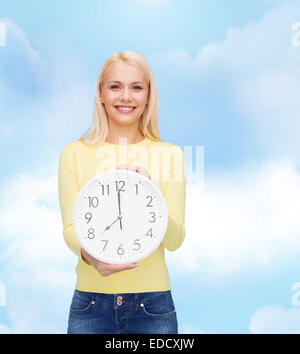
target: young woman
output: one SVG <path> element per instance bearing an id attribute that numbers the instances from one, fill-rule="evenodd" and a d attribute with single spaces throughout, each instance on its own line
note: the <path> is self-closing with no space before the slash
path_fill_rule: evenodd
<path id="1" fill-rule="evenodd" d="M 129 334 L 143 334 L 178 333 L 178 326 L 176 312 L 172 296 L 168 271 L 165 259 L 165 248 L 172 252 L 179 248 L 185 238 L 185 207 L 186 185 L 184 156 L 180 147 L 160 140 L 158 125 L 158 101 L 155 81 L 150 67 L 144 57 L 135 52 L 126 51 L 113 54 L 103 64 L 99 71 L 94 102 L 94 114 L 91 128 L 80 138 L 64 146 L 60 153 L 59 168 L 59 199 L 63 224 L 63 236 L 69 248 L 78 256 L 77 271 L 77 280 L 69 312 L 68 333 Z M 102 262 L 91 256 L 78 242 L 72 224 L 72 211 L 74 202 L 79 191 L 91 178 L 102 172 L 117 168 L 132 170 L 148 177 L 156 184 L 165 198 L 168 210 L 168 226 L 162 242 L 154 252 L 138 263 L 115 265 Z M 126 158 L 124 161 L 124 147 L 126 147 Z"/>

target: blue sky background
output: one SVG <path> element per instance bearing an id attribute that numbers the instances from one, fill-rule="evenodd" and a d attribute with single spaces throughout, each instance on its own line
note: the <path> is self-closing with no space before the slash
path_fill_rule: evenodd
<path id="1" fill-rule="evenodd" d="M 6 27 L 5 46 L 0 46 L 0 146 L 1 150 L 0 251 L 0 333 L 64 333 L 75 280 L 75 258 L 62 240 L 62 226 L 57 197 L 57 172 L 59 152 L 66 143 L 75 140 L 87 130 L 91 122 L 95 84 L 99 67 L 107 57 L 117 51 L 134 50 L 145 56 L 152 68 L 157 82 L 159 97 L 159 121 L 162 140 L 186 147 L 192 147 L 194 170 L 196 146 L 204 147 L 204 182 L 196 176 L 188 180 L 186 207 L 186 239 L 180 249 L 173 253 L 166 251 L 174 300 L 177 308 L 180 333 L 300 333 L 300 311 L 297 291 L 300 287 L 300 219 L 300 142 L 299 138 L 300 86 L 300 3 L 292 0 L 139 0 L 79 1 L 18 1 L 0 2 L 0 22 Z"/>

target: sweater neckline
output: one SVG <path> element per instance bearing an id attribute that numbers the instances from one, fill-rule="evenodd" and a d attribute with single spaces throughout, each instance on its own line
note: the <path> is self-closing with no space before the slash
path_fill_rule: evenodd
<path id="1" fill-rule="evenodd" d="M 145 146 L 149 145 L 150 142 L 154 142 L 153 140 L 148 137 L 145 137 L 144 139 L 136 143 L 123 145 L 116 144 L 105 142 L 101 142 L 97 144 L 89 144 L 79 139 L 78 140 L 79 142 L 87 147 L 93 148 L 96 149 L 100 147 L 105 147 L 103 146 L 116 148 L 125 147 L 129 148 L 134 147 Z"/>
<path id="2" fill-rule="evenodd" d="M 119 147 L 125 146 L 127 147 L 143 145 L 149 141 L 150 140 L 146 137 L 144 137 L 144 139 L 136 143 L 128 144 L 126 144 L 122 145 L 124 144 L 119 145 L 121 144 L 116 144 L 103 141 L 105 142 L 101 143 L 108 146 Z"/>

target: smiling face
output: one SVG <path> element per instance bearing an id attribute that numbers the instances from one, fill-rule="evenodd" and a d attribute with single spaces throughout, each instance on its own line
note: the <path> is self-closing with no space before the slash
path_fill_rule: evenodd
<path id="1" fill-rule="evenodd" d="M 133 125 L 137 128 L 140 117 L 143 113 L 146 106 L 149 102 L 148 96 L 149 92 L 149 89 L 143 70 L 137 66 L 118 61 L 119 62 L 112 63 L 108 68 L 100 89 L 100 99 L 105 108 L 108 117 L 109 125 L 113 125 L 116 127 L 119 125 Z"/>

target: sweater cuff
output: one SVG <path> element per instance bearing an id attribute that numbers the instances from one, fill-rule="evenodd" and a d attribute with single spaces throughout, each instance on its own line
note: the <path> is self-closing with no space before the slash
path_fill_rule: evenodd
<path id="1" fill-rule="evenodd" d="M 179 248 L 183 241 L 185 237 L 185 228 L 183 223 L 174 215 L 169 214 L 168 217 L 168 224 L 166 232 L 164 237 L 162 243 L 169 251 L 174 251 Z"/>
<path id="2" fill-rule="evenodd" d="M 82 261 L 88 265 L 92 265 L 91 264 L 87 259 L 82 256 L 81 251 L 80 252 L 80 257 L 79 257 L 81 261 Z"/>

